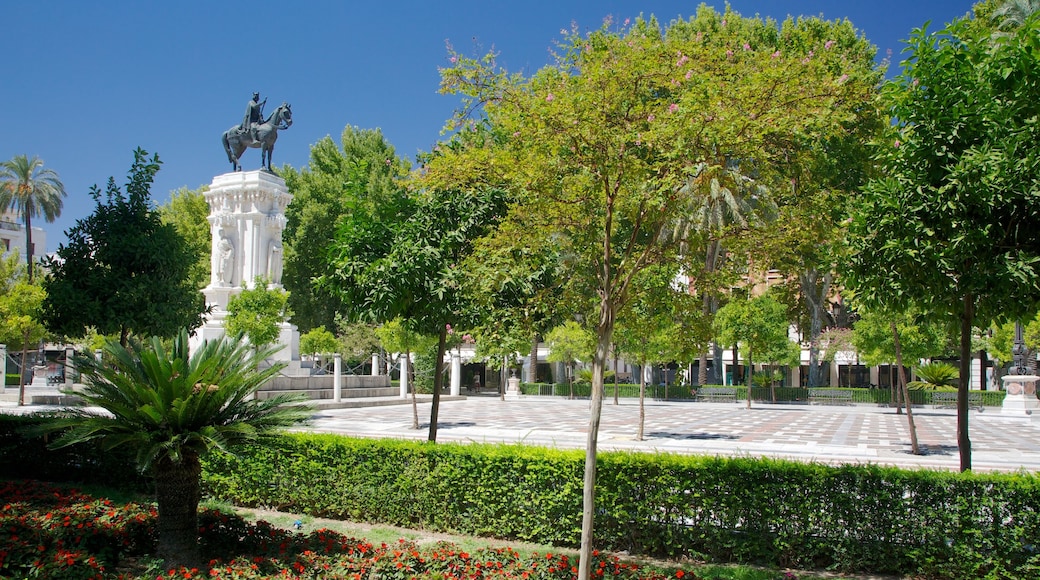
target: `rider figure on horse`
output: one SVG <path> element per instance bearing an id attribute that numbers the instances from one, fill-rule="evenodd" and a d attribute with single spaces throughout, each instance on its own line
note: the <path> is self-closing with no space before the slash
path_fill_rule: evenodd
<path id="1" fill-rule="evenodd" d="M 244 133 L 247 133 L 253 141 L 259 141 L 257 133 L 257 126 L 263 122 L 262 110 L 266 102 L 266 98 L 260 103 L 260 92 L 254 92 L 252 98 L 247 105 L 246 112 L 241 127 Z"/>

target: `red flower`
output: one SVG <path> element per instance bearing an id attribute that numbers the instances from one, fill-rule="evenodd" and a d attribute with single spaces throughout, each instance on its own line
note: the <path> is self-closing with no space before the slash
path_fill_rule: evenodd
<path id="1" fill-rule="evenodd" d="M 680 579 L 684 577 L 685 576 L 685 572 L 682 570 L 678 570 L 677 572 L 676 570 L 675 576 Z"/>

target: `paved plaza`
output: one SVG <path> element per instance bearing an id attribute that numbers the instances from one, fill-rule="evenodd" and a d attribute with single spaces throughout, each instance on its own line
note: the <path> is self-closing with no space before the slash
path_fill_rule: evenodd
<path id="1" fill-rule="evenodd" d="M 913 413 L 923 455 L 912 455 L 906 415 L 897 415 L 894 408 L 871 406 L 813 406 L 802 404 L 755 404 L 747 411 L 742 404 L 647 400 L 643 442 L 636 440 L 639 411 L 638 400 L 622 399 L 616 407 L 610 397 L 604 402 L 599 437 L 599 449 L 729 456 L 770 457 L 834 464 L 865 463 L 950 470 L 959 470 L 959 455 L 956 442 L 956 415 L 953 409 L 918 408 Z M 590 401 L 531 396 L 504 401 L 493 395 L 444 398 L 439 409 L 438 442 L 516 443 L 561 448 L 584 448 L 587 440 Z M 364 437 L 426 440 L 431 406 L 427 395 L 418 402 L 419 430 L 412 429 L 413 411 L 409 399 L 353 399 L 343 405 L 377 405 L 331 408 L 338 405 L 327 400 L 302 430 Z M 974 471 L 1040 471 L 1040 419 L 1003 417 L 999 408 L 971 409 L 969 423 Z M 37 405 L 18 407 L 9 401 L 1 401 L 0 412 L 17 413 L 52 410 L 58 407 Z"/>
<path id="2" fill-rule="evenodd" d="M 647 401 L 643 442 L 636 439 L 639 411 L 638 400 L 622 400 L 616 407 L 610 397 L 604 402 L 598 449 L 732 456 L 773 457 L 834 464 L 866 463 L 951 470 L 960 469 L 956 438 L 956 415 L 954 409 L 913 409 L 922 455 L 912 455 L 906 415 L 897 415 L 893 408 L 865 406 L 754 405 L 749 412 L 742 404 Z M 587 438 L 590 401 L 539 397 L 502 401 L 497 397 L 480 396 L 442 402 L 439 413 L 437 441 L 516 443 L 564 448 L 584 448 Z M 977 471 L 1040 471 L 1040 419 L 1002 417 L 1000 409 L 970 410 L 969 431 L 973 448 L 973 469 Z M 319 410 L 306 430 L 361 436 L 426 440 L 431 406 L 428 401 L 418 403 L 420 430 L 412 430 L 413 412 L 411 404 L 370 407 Z"/>

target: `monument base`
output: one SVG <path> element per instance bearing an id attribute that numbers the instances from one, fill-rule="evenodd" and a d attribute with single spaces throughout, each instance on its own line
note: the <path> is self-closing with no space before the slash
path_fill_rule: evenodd
<path id="1" fill-rule="evenodd" d="M 522 395 L 520 389 L 520 379 L 516 377 L 510 377 L 507 381 L 507 388 L 504 397 L 507 400 L 516 400 L 520 399 Z"/>
<path id="2" fill-rule="evenodd" d="M 1036 382 L 1040 380 L 1040 376 L 1032 375 L 1007 375 L 1002 378 L 1006 393 L 1002 406 L 1001 414 L 1005 416 L 1020 417 L 1040 417 L 1040 402 L 1036 395 Z"/>

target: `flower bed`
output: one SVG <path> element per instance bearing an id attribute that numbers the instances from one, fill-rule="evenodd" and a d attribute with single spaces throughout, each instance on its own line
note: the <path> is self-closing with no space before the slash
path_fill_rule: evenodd
<path id="1" fill-rule="evenodd" d="M 79 579 L 196 579 L 211 578 L 258 579 L 262 578 L 380 580 L 423 578 L 482 580 L 487 579 L 569 580 L 577 576 L 577 561 L 566 555 L 549 553 L 524 556 L 509 548 L 485 549 L 470 554 L 447 542 L 421 547 L 406 540 L 377 546 L 323 528 L 306 534 L 278 529 L 265 522 L 248 523 L 240 517 L 212 510 L 200 511 L 200 543 L 208 564 L 199 568 L 166 570 L 148 556 L 155 548 L 157 510 L 152 505 L 132 503 L 117 506 L 108 500 L 94 498 L 78 491 L 35 481 L 0 482 L 0 577 L 74 580 Z M 595 578 L 634 580 L 695 579 L 696 575 L 684 569 L 666 573 L 652 568 L 623 563 L 615 557 L 597 554 L 592 569 Z"/>

